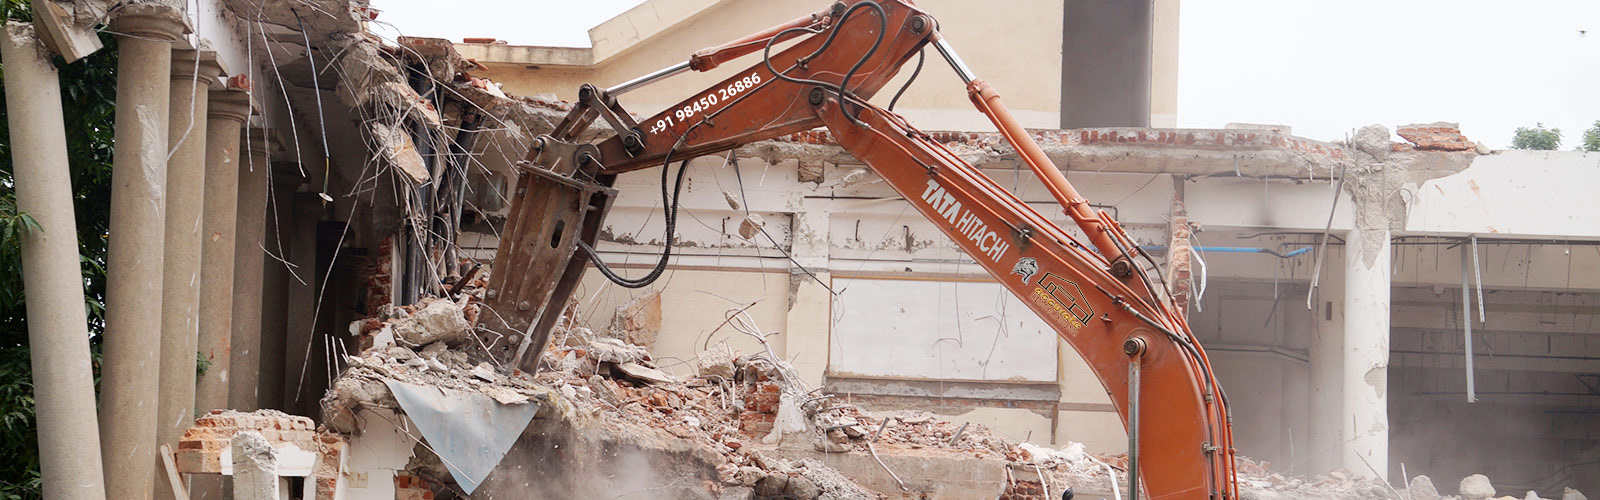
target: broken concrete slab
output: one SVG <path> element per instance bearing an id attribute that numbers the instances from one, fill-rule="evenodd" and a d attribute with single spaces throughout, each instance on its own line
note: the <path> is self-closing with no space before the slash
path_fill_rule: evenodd
<path id="1" fill-rule="evenodd" d="M 622 363 L 617 366 L 626 376 L 645 381 L 655 383 L 664 383 L 668 384 L 676 382 L 675 378 L 665 372 L 636 363 Z"/>
<path id="2" fill-rule="evenodd" d="M 408 317 L 395 322 L 392 326 L 397 341 L 408 345 L 421 346 L 437 342 L 449 342 L 463 337 L 471 330 L 471 326 L 466 320 L 461 307 L 448 300 L 434 300 Z"/>
<path id="3" fill-rule="evenodd" d="M 378 158 L 385 160 L 405 174 L 413 183 L 420 184 L 427 182 L 431 175 L 409 134 L 401 125 L 373 121 L 365 123 L 363 128 L 373 143 L 374 152 Z"/>

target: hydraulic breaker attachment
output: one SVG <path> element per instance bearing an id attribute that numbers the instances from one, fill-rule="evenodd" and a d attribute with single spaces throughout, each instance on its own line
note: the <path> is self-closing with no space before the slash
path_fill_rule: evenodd
<path id="1" fill-rule="evenodd" d="M 595 175 L 600 166 L 599 153 L 592 145 L 569 142 L 590 119 L 590 108 L 580 103 L 555 131 L 559 136 L 545 135 L 537 138 L 524 161 L 518 162 L 516 188 L 510 195 L 512 209 L 501 235 L 485 298 L 486 309 L 479 316 L 478 328 L 492 332 L 490 350 L 502 355 L 524 372 L 536 373 L 539 359 L 552 330 L 564 312 L 570 296 L 582 278 L 588 261 L 579 251 L 579 242 L 593 246 L 617 192 L 611 186 L 615 175 Z"/>

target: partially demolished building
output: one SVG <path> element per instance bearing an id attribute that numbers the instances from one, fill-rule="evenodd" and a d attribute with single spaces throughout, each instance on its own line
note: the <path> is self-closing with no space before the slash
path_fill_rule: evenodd
<path id="1" fill-rule="evenodd" d="M 1127 484 L 1126 434 L 1105 389 L 1068 345 L 823 131 L 808 131 L 688 162 L 674 254 L 657 286 L 631 291 L 589 272 L 560 310 L 542 311 L 549 347 L 481 327 L 497 314 L 490 277 L 528 271 L 492 267 L 531 140 L 556 126 L 583 82 L 610 84 L 677 62 L 690 53 L 816 9 L 804 0 L 650 0 L 593 30 L 594 48 L 570 49 L 374 35 L 382 14 L 360 1 L 47 2 L 34 27 L 8 25 L 6 91 L 30 83 L 17 54 L 82 54 L 96 24 L 120 36 L 117 182 L 108 323 L 98 427 L 40 427 L 50 498 L 296 498 L 341 499 L 514 498 L 1059 498 L 1063 491 L 1114 499 Z M 1336 142 L 1297 137 L 1287 126 L 1175 129 L 1176 2 L 1154 1 L 1148 58 L 1097 63 L 1146 67 L 1134 96 L 1149 106 L 1134 123 L 1092 114 L 1079 101 L 1128 99 L 1128 87 L 1100 91 L 1054 73 L 1096 61 L 1066 44 L 1077 21 L 1057 2 L 1031 0 L 1002 19 L 949 19 L 948 37 L 980 47 L 968 54 L 1002 92 L 1015 87 L 1029 132 L 1097 207 L 1111 212 L 1160 263 L 1232 399 L 1245 498 L 1577 498 L 1600 490 L 1600 332 L 1594 325 L 1600 288 L 1600 228 L 1587 187 L 1600 179 L 1594 153 L 1497 151 L 1463 137 L 1452 123 L 1428 124 L 1362 127 Z M 1005 140 L 969 117 L 961 87 L 931 73 L 909 91 L 904 113 L 959 156 L 1059 222 L 1066 221 Z M 624 273 L 645 273 L 665 243 L 660 171 L 623 174 L 596 253 Z M 655 112 L 746 65 L 737 62 L 629 97 L 636 112 Z M 40 394 L 41 419 L 95 403 L 80 381 L 62 373 Z M 985 36 L 1044 37 L 1025 57 L 1048 73 L 983 50 Z M 88 351 L 71 346 L 39 351 L 65 366 L 88 366 Z M 105 473 L 75 486 L 50 480 L 91 463 Z M 961 2 L 926 0 L 930 13 L 956 12 Z M 13 138 L 18 156 L 49 152 Z M 713 30 L 702 23 L 713 7 L 725 16 Z M 1039 28 L 996 35 L 999 23 Z M 192 349 L 211 367 L 196 376 Z M 35 184 L 19 167 L 18 193 Z M 61 215 L 33 204 L 42 221 Z"/>

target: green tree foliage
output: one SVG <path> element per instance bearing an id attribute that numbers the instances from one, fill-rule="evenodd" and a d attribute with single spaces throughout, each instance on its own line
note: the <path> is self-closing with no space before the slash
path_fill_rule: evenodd
<path id="1" fill-rule="evenodd" d="M 104 323 L 105 263 L 109 222 L 116 58 L 115 39 L 102 33 L 105 49 L 70 65 L 57 58 L 77 228 L 89 324 L 95 352 Z M 39 482 L 39 463 L 19 243 L 26 233 L 40 230 L 31 216 L 16 208 L 9 124 L 3 98 L 0 94 L 0 500 L 32 500 L 42 498 Z M 27 21 L 31 18 L 27 0 L 0 0 L 6 19 Z"/>
<path id="2" fill-rule="evenodd" d="M 1600 120 L 1597 120 L 1594 125 L 1585 131 L 1581 139 L 1581 143 L 1577 148 L 1583 151 L 1594 152 L 1600 152 Z"/>
<path id="3" fill-rule="evenodd" d="M 1515 149 L 1532 150 L 1554 150 L 1559 148 L 1561 140 L 1561 130 L 1557 128 L 1545 128 L 1541 123 L 1537 123 L 1534 128 L 1522 127 L 1517 128 L 1514 134 L 1511 147 Z"/>

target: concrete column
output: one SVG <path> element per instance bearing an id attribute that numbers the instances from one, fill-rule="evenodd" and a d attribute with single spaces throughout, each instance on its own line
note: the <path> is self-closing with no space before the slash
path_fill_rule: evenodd
<path id="1" fill-rule="evenodd" d="M 1151 109 L 1153 0 L 1065 0 L 1062 46 L 1061 128 L 1114 127 L 1146 127 L 1150 125 Z"/>
<path id="2" fill-rule="evenodd" d="M 255 431 L 242 431 L 231 437 L 234 500 L 279 500 L 279 478 L 277 474 L 277 450 L 272 447 L 261 434 Z"/>
<path id="3" fill-rule="evenodd" d="M 110 26 L 118 34 L 119 57 L 113 181 L 107 266 L 108 277 L 100 420 L 103 462 L 109 498 L 139 500 L 152 497 L 156 459 L 157 394 L 160 359 L 162 280 L 169 99 L 172 43 L 187 28 L 180 11 L 170 5 L 153 2 L 123 4 Z"/>
<path id="4" fill-rule="evenodd" d="M 260 407 L 283 409 L 287 408 L 285 395 L 289 389 L 284 388 L 287 354 L 286 339 L 289 328 L 289 291 L 292 284 L 297 284 L 283 261 L 269 257 L 262 262 L 263 280 L 261 302 L 259 374 Z M 299 172 L 293 163 L 280 163 L 270 167 L 269 190 L 265 210 L 264 256 L 270 254 L 287 260 L 293 229 L 292 217 L 293 195 L 299 184 Z"/>
<path id="5" fill-rule="evenodd" d="M 166 176 L 167 197 L 163 259 L 161 352 L 157 428 L 158 441 L 175 449 L 183 433 L 193 422 L 196 396 L 196 354 L 199 322 L 201 253 L 205 146 L 204 120 L 208 107 L 207 91 L 222 71 L 212 51 L 175 50 L 173 56 L 168 135 L 170 156 Z M 157 497 L 171 497 L 171 491 L 164 474 L 157 474 Z"/>
<path id="6" fill-rule="evenodd" d="M 1343 408 L 1343 358 L 1345 305 L 1343 301 L 1345 278 L 1336 266 L 1343 260 L 1342 252 L 1345 248 L 1331 246 L 1327 249 L 1330 255 L 1323 257 L 1319 286 L 1313 298 L 1312 309 L 1308 311 L 1311 326 L 1311 339 L 1309 347 L 1309 408 L 1308 431 L 1309 449 L 1302 472 L 1312 474 L 1323 473 L 1343 466 L 1342 457 L 1349 422 L 1342 422 Z"/>
<path id="7" fill-rule="evenodd" d="M 29 23 L 6 22 L 6 36 L 0 38 L 0 53 L 4 66 L 4 90 L 7 104 L 17 211 L 28 213 L 41 227 L 22 236 L 21 249 L 33 383 L 44 497 L 65 500 L 105 500 L 98 422 L 88 416 L 95 414 L 96 404 L 70 176 L 57 71 Z"/>
<path id="8" fill-rule="evenodd" d="M 317 226 L 323 212 L 320 198 L 313 193 L 293 193 L 291 209 L 281 214 L 292 215 L 292 221 L 285 226 L 285 245 L 288 245 L 288 259 L 294 265 L 288 283 L 287 306 L 288 312 L 285 336 L 283 395 L 283 410 L 288 413 L 314 417 L 318 416 L 318 403 L 323 393 L 315 388 L 327 386 L 316 381 L 325 377 L 320 368 L 323 350 L 320 337 L 315 331 L 318 326 L 316 315 L 319 285 L 323 278 L 317 267 Z"/>
<path id="9" fill-rule="evenodd" d="M 233 244 L 229 250 L 233 255 L 231 296 L 232 324 L 228 406 L 239 411 L 253 411 L 260 408 L 258 373 L 260 369 L 263 309 L 264 235 L 269 171 L 274 143 L 270 129 L 252 128 L 245 131 L 243 138 L 235 132 L 236 141 L 242 141 L 241 155 L 235 168 L 238 176 L 236 192 L 237 203 L 234 217 L 236 232 L 231 236 Z M 220 159 L 212 164 L 216 173 L 229 164 Z M 217 103 L 236 102 L 239 96 L 232 96 Z M 217 107 L 217 112 L 237 108 Z M 233 157 L 223 151 L 224 159 Z"/>
<path id="10" fill-rule="evenodd" d="M 201 412 L 229 407 L 232 371 L 232 327 L 236 234 L 235 226 L 239 196 L 240 153 L 239 149 L 241 129 L 250 112 L 249 93 L 239 90 L 211 90 L 204 133 L 206 137 L 204 204 L 200 290 L 199 351 L 210 363 L 210 367 L 197 383 L 196 406 Z M 244 355 L 253 356 L 257 350 L 244 345 Z"/>
<path id="11" fill-rule="evenodd" d="M 1346 239 L 1345 284 L 1345 330 L 1343 351 L 1343 411 L 1340 425 L 1346 429 L 1348 443 L 1343 452 L 1343 466 L 1359 475 L 1385 479 L 1388 472 L 1387 368 L 1389 356 L 1391 268 L 1390 236 L 1387 229 L 1354 229 Z"/>
<path id="12" fill-rule="evenodd" d="M 832 295 L 827 288 L 832 286 L 829 268 L 829 213 L 826 206 L 818 206 L 822 200 L 802 200 L 801 211 L 792 215 L 792 256 L 805 270 L 797 267 L 790 270 L 790 299 L 785 331 L 782 355 L 794 359 L 793 364 L 803 380 L 814 386 L 821 386 L 827 366 L 830 344 Z"/>

